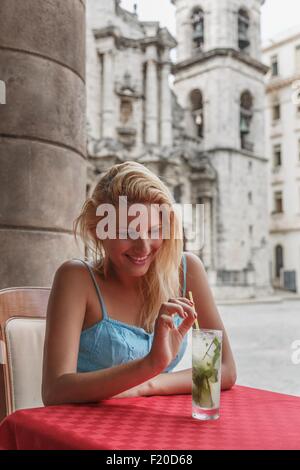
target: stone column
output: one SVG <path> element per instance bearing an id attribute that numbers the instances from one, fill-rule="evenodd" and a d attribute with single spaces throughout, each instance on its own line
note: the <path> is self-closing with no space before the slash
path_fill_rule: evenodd
<path id="1" fill-rule="evenodd" d="M 147 52 L 148 58 L 146 72 L 146 144 L 154 145 L 158 145 L 158 84 L 157 61 L 157 54 L 155 46 L 151 45 L 152 46 L 148 46 Z"/>
<path id="2" fill-rule="evenodd" d="M 169 78 L 171 70 L 171 64 L 169 60 L 169 50 L 165 50 L 165 55 L 163 61 L 161 73 L 161 111 L 161 146 L 172 146 L 172 100 L 171 91 L 169 83 Z"/>
<path id="3" fill-rule="evenodd" d="M 206 267 L 212 267 L 212 220 L 211 201 L 211 197 L 202 197 L 202 204 L 204 204 L 204 238 L 203 257 L 203 261 Z"/>
<path id="4" fill-rule="evenodd" d="M 102 101 L 103 105 L 102 112 L 102 138 L 113 138 L 115 133 L 114 110 L 114 62 L 113 51 L 107 51 L 103 56 L 103 82 Z"/>
<path id="5" fill-rule="evenodd" d="M 0 29 L 0 79 L 6 83 L 6 104 L 0 106 L 0 288 L 19 286 L 51 286 L 55 269 L 64 261 L 80 254 L 76 247 L 72 233 L 73 220 L 78 214 L 85 197 L 86 165 L 85 113 L 85 2 L 81 0 L 57 0 L 37 1 L 1 0 Z"/>

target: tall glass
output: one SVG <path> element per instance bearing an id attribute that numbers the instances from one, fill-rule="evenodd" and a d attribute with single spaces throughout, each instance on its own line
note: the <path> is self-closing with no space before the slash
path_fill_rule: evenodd
<path id="1" fill-rule="evenodd" d="M 222 330 L 193 329 L 192 334 L 192 417 L 201 420 L 214 420 L 219 418 L 221 379 L 222 347 Z"/>

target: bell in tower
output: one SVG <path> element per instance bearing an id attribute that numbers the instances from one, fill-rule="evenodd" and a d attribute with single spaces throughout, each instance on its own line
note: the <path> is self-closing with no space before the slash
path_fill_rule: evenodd
<path id="1" fill-rule="evenodd" d="M 242 9 L 240 9 L 238 13 L 238 37 L 239 49 L 242 51 L 246 49 L 250 44 L 249 31 L 249 24 L 250 26 L 249 16 L 246 10 Z"/>
<path id="2" fill-rule="evenodd" d="M 192 35 L 194 48 L 198 48 L 197 49 L 201 48 L 204 42 L 204 13 L 202 9 L 198 7 L 197 7 L 193 10 L 191 20 L 192 21 L 193 33 Z"/>

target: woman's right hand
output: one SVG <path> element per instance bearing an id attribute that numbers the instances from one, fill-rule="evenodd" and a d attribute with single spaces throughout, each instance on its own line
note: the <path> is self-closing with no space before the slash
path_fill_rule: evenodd
<path id="1" fill-rule="evenodd" d="M 193 324 L 197 316 L 193 306 L 193 303 L 184 297 L 172 298 L 162 304 L 155 324 L 153 342 L 148 358 L 153 368 L 162 371 L 168 366 L 178 353 L 183 339 L 186 334 Z M 184 319 L 177 329 L 175 325 L 174 325 L 172 317 L 176 313 Z"/>

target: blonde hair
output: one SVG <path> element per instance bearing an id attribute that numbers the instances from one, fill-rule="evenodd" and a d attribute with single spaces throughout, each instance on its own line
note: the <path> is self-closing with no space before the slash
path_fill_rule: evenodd
<path id="1" fill-rule="evenodd" d="M 107 262 L 101 239 L 96 236 L 96 227 L 100 217 L 95 215 L 97 208 L 100 204 L 109 203 L 118 208 L 119 196 L 127 196 L 128 203 L 165 204 L 171 208 L 175 201 L 167 186 L 152 172 L 140 163 L 130 161 L 113 166 L 101 177 L 92 194 L 84 203 L 81 213 L 74 221 L 74 233 L 76 241 L 78 232 L 82 240 L 92 254 L 94 265 L 99 273 L 105 278 L 106 274 Z M 172 211 L 170 219 L 170 238 L 164 240 L 146 274 L 140 280 L 140 291 L 143 301 L 143 305 L 140 315 L 140 324 L 147 332 L 153 332 L 155 321 L 162 303 L 173 297 L 178 297 L 180 288 L 179 277 L 183 247 L 183 238 L 174 235 L 180 233 L 181 223 L 176 212 Z"/>

